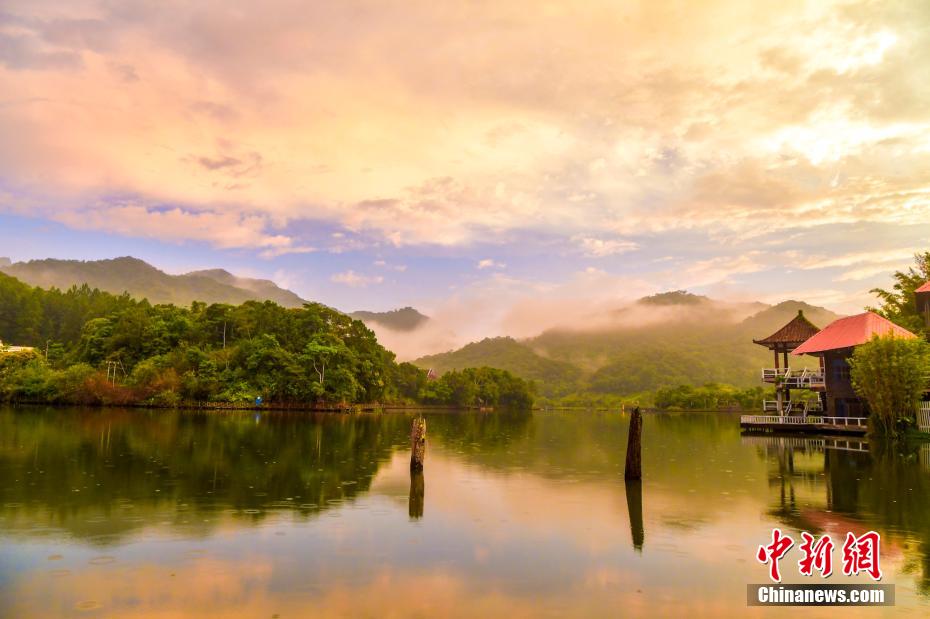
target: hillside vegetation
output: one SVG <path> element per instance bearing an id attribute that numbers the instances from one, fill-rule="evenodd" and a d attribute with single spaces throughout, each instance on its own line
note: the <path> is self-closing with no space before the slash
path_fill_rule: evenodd
<path id="1" fill-rule="evenodd" d="M 279 287 L 271 281 L 237 277 L 222 269 L 197 271 L 181 275 L 170 275 L 137 258 L 123 257 L 108 260 L 88 261 L 50 259 L 0 264 L 0 271 L 34 287 L 66 289 L 87 284 L 90 288 L 118 295 L 125 292 L 137 300 L 146 299 L 152 303 L 170 303 L 185 306 L 195 302 L 238 304 L 251 300 L 271 300 L 285 307 L 300 307 L 305 302 L 297 294 Z"/>
<path id="2" fill-rule="evenodd" d="M 536 381 L 539 394 L 554 401 L 565 397 L 576 401 L 579 394 L 594 396 L 627 396 L 685 385 L 722 383 L 745 389 L 759 387 L 759 369 L 773 364 L 772 353 L 751 341 L 767 336 L 785 324 L 800 311 L 821 328 L 839 316 L 828 310 L 795 301 L 788 301 L 769 307 L 756 304 L 749 308 L 765 307 L 746 319 L 734 318 L 731 308 L 719 306 L 707 298 L 679 293 L 644 299 L 641 304 L 661 306 L 664 314 L 645 324 L 620 321 L 616 326 L 589 330 L 550 330 L 536 337 L 520 341 L 509 338 L 486 339 L 449 352 L 423 357 L 415 361 L 418 366 L 441 372 L 472 365 L 484 365 L 508 370 L 518 376 Z M 794 358 L 791 364 L 799 366 L 812 364 L 811 360 Z M 618 315 L 639 315 L 634 307 L 618 311 Z"/>
<path id="3" fill-rule="evenodd" d="M 531 385 L 499 369 L 471 368 L 461 373 L 448 373 L 437 381 L 428 381 L 426 372 L 408 363 L 396 364 L 393 354 L 378 343 L 373 332 L 360 321 L 318 303 L 306 303 L 300 308 L 286 308 L 270 301 L 247 301 L 238 305 L 196 302 L 187 307 L 136 300 L 126 294 L 116 296 L 84 285 L 63 291 L 30 286 L 0 273 L 0 339 L 11 344 L 36 346 L 37 352 L 0 353 L 0 400 L 76 403 L 136 403 L 171 405 L 187 402 L 253 402 L 258 396 L 267 402 L 290 404 L 401 402 L 423 402 L 464 406 L 531 406 Z"/>

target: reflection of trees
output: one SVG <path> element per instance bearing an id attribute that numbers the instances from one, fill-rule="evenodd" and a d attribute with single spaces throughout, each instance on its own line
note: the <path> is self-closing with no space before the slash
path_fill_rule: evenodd
<path id="1" fill-rule="evenodd" d="M 387 460 L 393 447 L 405 444 L 407 419 L 397 415 L 322 415 L 307 423 L 307 414 L 234 414 L 104 409 L 100 411 L 52 410 L 25 410 L 14 413 L 8 409 L 0 413 L 0 509 L 10 522 L 20 516 L 68 529 L 77 535 L 90 534 L 86 525 L 104 519 L 95 529 L 113 534 L 156 519 L 202 520 L 205 514 L 227 509 L 257 517 L 269 509 L 286 508 L 308 515 L 367 490 L 381 462 Z"/>
<path id="2" fill-rule="evenodd" d="M 850 526 L 856 523 L 863 528 L 872 527 L 884 533 L 886 542 L 900 544 L 909 563 L 904 571 L 921 571 L 917 583 L 924 594 L 930 594 L 930 511 L 930 474 L 920 466 L 918 447 L 872 440 L 866 452 L 835 449 L 787 447 L 773 443 L 762 450 L 770 466 L 770 487 L 778 491 L 769 514 L 789 526 L 800 530 L 819 531 L 827 522 L 844 521 Z M 907 543 L 904 536 L 914 535 L 919 541 L 916 549 Z M 802 510 L 798 506 L 806 500 L 813 501 L 815 506 Z M 811 469 L 816 457 L 819 465 Z M 799 467 L 799 458 L 805 463 Z"/>

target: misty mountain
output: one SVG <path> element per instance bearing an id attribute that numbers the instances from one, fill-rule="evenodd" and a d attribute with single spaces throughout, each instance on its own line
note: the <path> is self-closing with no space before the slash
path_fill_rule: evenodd
<path id="1" fill-rule="evenodd" d="M 130 256 L 106 260 L 88 261 L 48 259 L 13 263 L 0 261 L 0 270 L 28 284 L 45 288 L 54 287 L 64 289 L 85 284 L 117 295 L 127 291 L 132 297 L 148 299 L 152 303 L 173 303 L 179 305 L 188 305 L 193 301 L 236 304 L 249 300 L 271 300 L 287 307 L 300 307 L 304 302 L 300 297 L 268 280 L 241 278 L 219 269 L 193 272 L 181 275 L 170 275 L 139 259 Z"/>
<path id="2" fill-rule="evenodd" d="M 364 322 L 370 327 L 377 325 L 396 331 L 412 331 L 418 328 L 427 322 L 429 318 L 410 306 L 385 312 L 359 311 L 352 312 L 348 315 Z"/>
<path id="3" fill-rule="evenodd" d="M 650 306 L 647 314 L 636 314 L 636 307 L 620 310 L 620 314 L 631 318 L 606 327 L 587 329 L 552 329 L 532 338 L 519 341 L 508 338 L 486 339 L 449 352 L 423 357 L 415 361 L 417 365 L 440 372 L 468 366 L 483 365 L 505 369 L 521 377 L 535 380 L 541 396 L 556 397 L 578 392 L 625 395 L 683 384 L 727 383 L 742 387 L 759 386 L 759 369 L 772 364 L 772 353 L 751 341 L 769 335 L 803 310 L 808 319 L 821 328 L 840 316 L 826 309 L 795 301 L 786 301 L 772 307 L 759 303 L 741 305 L 752 309 L 765 308 L 745 318 L 737 317 L 733 305 L 691 295 L 676 303 L 641 301 L 636 306 Z M 809 358 L 793 362 L 799 366 L 813 364 Z"/>

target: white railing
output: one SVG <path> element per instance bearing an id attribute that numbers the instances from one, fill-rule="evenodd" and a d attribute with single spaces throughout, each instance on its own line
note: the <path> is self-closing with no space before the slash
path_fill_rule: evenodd
<path id="1" fill-rule="evenodd" d="M 741 423 L 758 424 L 787 424 L 791 425 L 812 424 L 822 423 L 821 417 L 809 417 L 768 415 L 743 415 L 740 419 Z"/>
<path id="2" fill-rule="evenodd" d="M 861 417 L 822 417 L 824 424 L 838 426 L 867 427 L 867 418 Z"/>
<path id="3" fill-rule="evenodd" d="M 787 368 L 762 368 L 762 380 L 766 383 L 779 383 L 789 388 L 806 388 L 821 387 L 825 385 L 824 372 L 820 369 L 811 369 L 805 368 L 801 370 L 794 370 Z"/>
<path id="4" fill-rule="evenodd" d="M 918 429 L 924 432 L 930 432 L 930 402 L 921 402 L 917 414 L 917 421 Z"/>
<path id="5" fill-rule="evenodd" d="M 804 417 L 813 412 L 822 412 L 823 410 L 820 399 L 808 401 L 784 401 L 780 410 L 777 400 L 763 400 L 763 412 L 779 412 L 787 415 L 796 410 L 801 412 Z"/>
<path id="6" fill-rule="evenodd" d="M 753 415 L 745 415 L 740 418 L 741 423 L 748 424 L 775 424 L 798 425 L 808 424 L 813 425 L 826 425 L 850 427 L 867 427 L 867 418 L 849 417 L 805 416 L 807 417 L 795 416 Z"/>

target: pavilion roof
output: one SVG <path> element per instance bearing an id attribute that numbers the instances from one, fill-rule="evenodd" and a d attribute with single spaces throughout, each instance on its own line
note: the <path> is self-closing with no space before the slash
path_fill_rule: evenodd
<path id="1" fill-rule="evenodd" d="M 872 312 L 867 312 L 860 314 L 838 319 L 810 338 L 793 351 L 793 355 L 812 354 L 853 347 L 866 343 L 875 335 L 881 336 L 889 334 L 908 339 L 917 337 L 916 335 L 885 318 Z"/>
<path id="2" fill-rule="evenodd" d="M 802 310 L 798 310 L 798 314 L 790 321 L 774 333 L 767 337 L 759 340 L 752 340 L 757 344 L 773 349 L 778 348 L 789 349 L 793 349 L 807 340 L 819 332 L 819 329 L 804 316 Z"/>
<path id="3" fill-rule="evenodd" d="M 930 292 L 930 281 L 928 281 L 920 287 L 916 289 L 915 293 L 925 293 Z"/>

